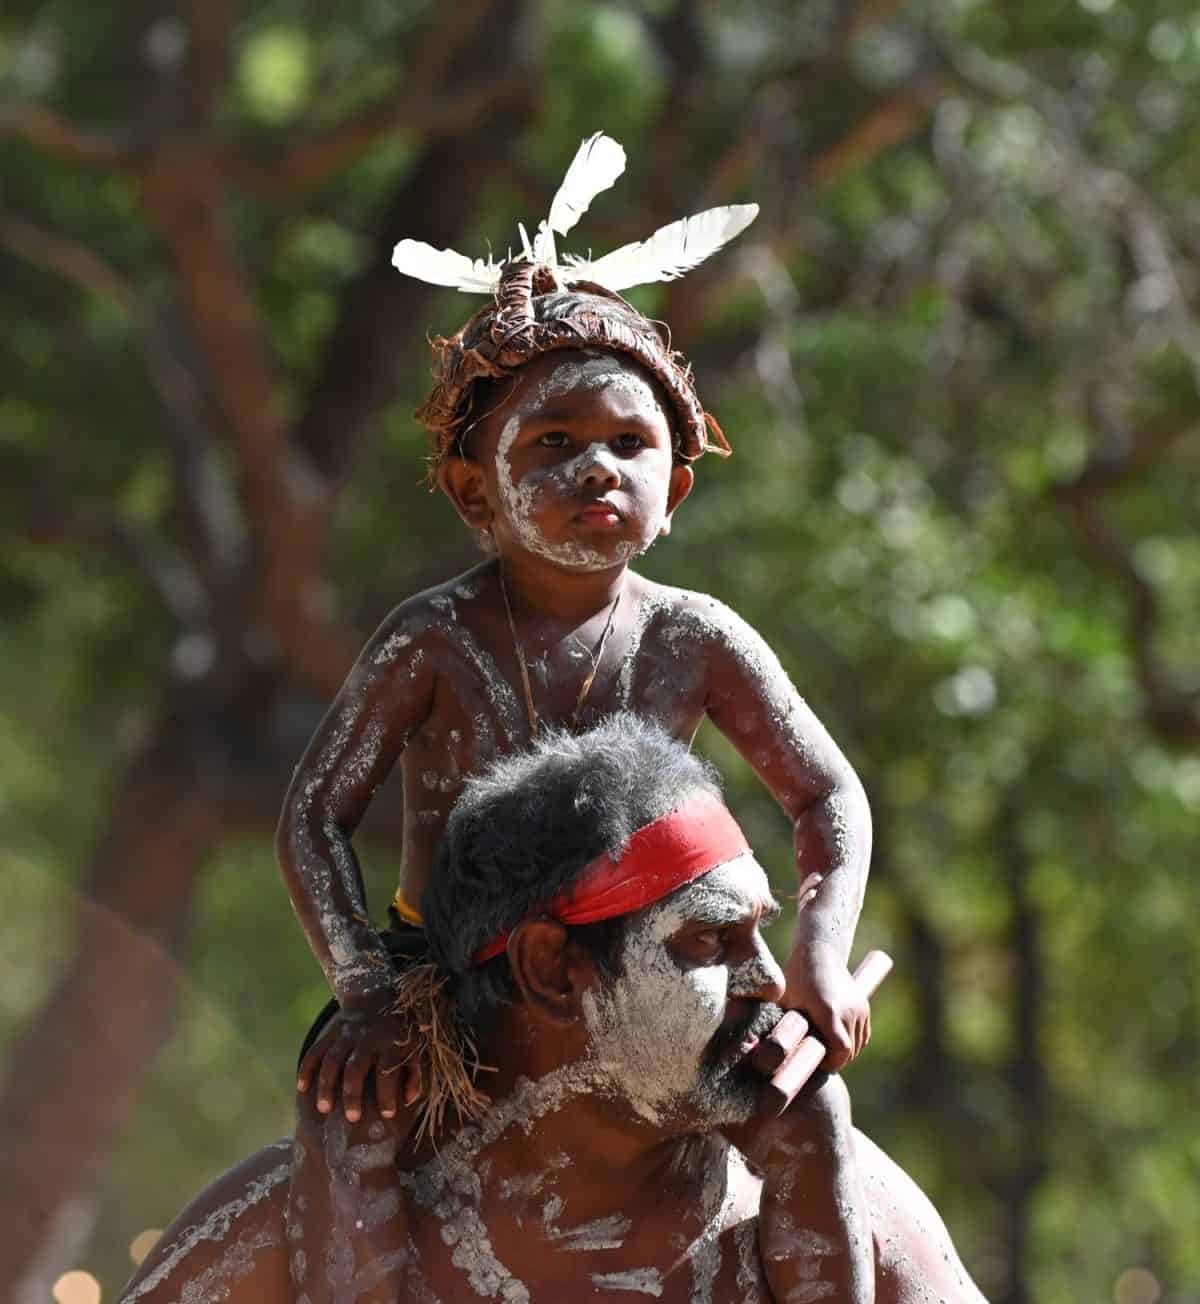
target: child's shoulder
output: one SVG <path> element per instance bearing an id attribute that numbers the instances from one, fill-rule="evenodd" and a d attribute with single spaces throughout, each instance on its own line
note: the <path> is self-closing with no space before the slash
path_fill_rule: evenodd
<path id="1" fill-rule="evenodd" d="M 732 608 L 711 594 L 657 583 L 642 579 L 641 605 L 647 630 L 672 639 L 686 639 L 698 650 L 710 645 L 713 649 L 728 647 L 730 639 L 744 636 L 752 628 Z"/>
<path id="2" fill-rule="evenodd" d="M 747 680 L 781 682 L 787 677 L 777 657 L 759 633 L 742 617 L 723 601 L 708 593 L 648 583 L 642 610 L 651 613 L 644 619 L 643 651 L 655 646 L 674 659 L 685 657 L 704 668 L 710 691 Z"/>
<path id="3" fill-rule="evenodd" d="M 467 626 L 462 621 L 485 597 L 487 562 L 460 575 L 407 597 L 391 610 L 381 623 L 364 650 L 364 656 L 371 658 L 376 664 L 407 659 L 438 646 L 460 644 Z"/>

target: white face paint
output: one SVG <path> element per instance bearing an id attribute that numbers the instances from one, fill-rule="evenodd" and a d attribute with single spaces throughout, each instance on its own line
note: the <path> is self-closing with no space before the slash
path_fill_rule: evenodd
<path id="1" fill-rule="evenodd" d="M 723 1057 L 713 1064 L 708 1057 L 712 1040 L 722 1028 L 731 996 L 756 995 L 783 976 L 761 940 L 756 955 L 733 968 L 726 964 L 684 966 L 666 944 L 687 925 L 701 919 L 718 927 L 743 920 L 771 895 L 766 875 L 749 853 L 717 868 L 652 908 L 630 929 L 621 954 L 621 976 L 601 990 L 584 994 L 584 1014 L 592 1040 L 589 1060 L 642 1117 L 657 1125 L 678 1114 L 714 1122 L 734 1122 L 749 1117 L 757 1099 L 757 1080 L 744 1077 L 744 1067 L 737 1057 Z M 779 1015 L 778 1008 L 764 1005 L 764 1032 Z"/>
<path id="2" fill-rule="evenodd" d="M 598 441 L 580 450 L 573 458 L 529 471 L 518 480 L 514 478 L 509 454 L 523 426 L 536 417 L 552 399 L 571 392 L 618 391 L 629 396 L 636 409 L 651 421 L 661 414 L 661 404 L 648 379 L 612 355 L 586 350 L 566 355 L 553 371 L 523 394 L 501 430 L 496 455 L 498 488 L 505 517 L 517 538 L 531 552 L 568 569 L 588 571 L 608 569 L 646 551 L 658 536 L 667 516 L 668 478 L 662 475 L 656 458 L 637 466 L 636 460 L 617 457 L 605 441 Z M 634 537 L 622 537 L 605 550 L 574 539 L 554 541 L 547 539 L 537 519 L 545 502 L 576 496 L 591 468 L 598 467 L 620 479 L 620 493 L 627 503 L 653 504 L 628 523 L 634 526 Z M 662 484 L 650 484 L 651 477 L 661 477 Z"/>

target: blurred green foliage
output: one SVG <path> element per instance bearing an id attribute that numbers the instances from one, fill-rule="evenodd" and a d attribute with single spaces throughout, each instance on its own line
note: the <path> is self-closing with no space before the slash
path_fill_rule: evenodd
<path id="1" fill-rule="evenodd" d="M 1194 868 L 1200 797 L 1197 733 L 1170 732 L 1151 712 L 1130 613 L 1139 581 L 1157 601 L 1146 638 L 1168 681 L 1193 710 L 1200 685 L 1200 533 L 1196 297 L 1200 251 L 1200 27 L 1191 6 L 1171 0 L 1060 0 L 1026 7 L 972 0 L 884 6 L 831 78 L 818 56 L 832 38 L 834 6 L 786 1 L 706 6 L 707 78 L 668 160 L 653 152 L 675 70 L 653 31 L 672 3 L 540 5 L 539 111 L 521 139 L 522 174 L 481 197 L 467 251 L 503 250 L 551 193 L 581 135 L 604 127 L 628 146 L 630 171 L 578 230 L 596 248 L 639 225 L 646 192 L 677 208 L 756 197 L 765 209 L 700 321 L 672 322 L 737 453 L 727 464 L 708 457 L 672 536 L 645 559 L 654 578 L 716 593 L 759 627 L 866 780 L 879 821 L 878 854 L 857 947 L 885 946 L 899 963 L 876 1005 L 873 1044 L 850 1078 L 859 1122 L 928 1187 L 989 1298 L 1134 1302 L 1127 1268 L 1148 1267 L 1170 1304 L 1200 1300 L 1199 884 Z M 125 755 L 152 715 L 172 634 L 165 615 L 119 555 L 13 530 L 1 557 L 0 807 L 6 828 L 0 1031 L 11 1036 L 35 1013 L 61 961 L 72 896 Z M 205 877 L 177 1025 L 101 1183 L 100 1217 L 83 1261 L 113 1292 L 129 1270 L 125 1247 L 145 1226 L 161 1226 L 208 1176 L 288 1129 L 293 1055 L 324 992 L 273 867 L 265 810 L 262 837 L 231 839 Z M 14 522 L 50 467 L 58 490 L 169 538 L 175 526 L 159 420 L 128 316 L 23 259 L 2 254 L 0 446 Z M 418 140 L 397 133 L 312 194 L 235 206 L 239 246 L 268 322 L 291 409 L 302 410 L 345 290 L 369 258 L 372 218 L 411 168 Z M 404 83 L 407 42 L 431 7 L 364 0 L 325 8 L 258 1 L 243 4 L 223 121 L 263 135 L 333 122 Z M 429 371 L 420 350 L 394 360 L 404 384 L 340 492 L 332 578 L 346 617 L 365 632 L 395 600 L 474 557 L 451 510 L 421 486 L 423 441 L 410 418 Z M 131 51 L 108 8 L 60 0 L 11 6 L 0 20 L 0 92 L 103 127 L 137 113 Z M 26 213 L 102 253 L 154 303 L 170 300 L 170 276 L 126 182 L 5 143 L 3 214 Z M 934 103 L 916 127 L 817 186 L 799 179 L 866 106 L 907 93 Z M 791 855 L 785 822 L 730 746 L 707 730 L 700 741 L 728 777 L 732 803 L 785 892 Z M 1117 568 L 1091 550 L 1064 487 L 1105 458 L 1122 473 L 1094 502 L 1120 544 Z M 708 194 L 707 172 L 741 140 L 756 147 L 733 193 Z M 393 848 L 364 848 L 378 909 L 397 873 Z M 187 29 L 169 13 L 146 36 L 166 59 Z M 467 305 L 446 291 L 430 329 L 454 327 Z M 635 295 L 647 310 L 669 312 L 672 296 L 658 288 Z M 1029 1237 L 1013 1284 L 1015 1208 Z"/>

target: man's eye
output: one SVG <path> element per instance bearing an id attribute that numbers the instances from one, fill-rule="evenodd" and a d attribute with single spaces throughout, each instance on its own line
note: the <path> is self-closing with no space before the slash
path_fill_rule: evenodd
<path id="1" fill-rule="evenodd" d="M 568 441 L 568 437 L 565 431 L 549 431 L 540 436 L 538 442 L 541 445 L 546 447 L 557 448 L 565 447 Z"/>
<path id="2" fill-rule="evenodd" d="M 626 432 L 617 436 L 613 442 L 618 450 L 624 452 L 630 452 L 635 451 L 644 445 L 644 439 L 639 435 L 632 432 Z"/>

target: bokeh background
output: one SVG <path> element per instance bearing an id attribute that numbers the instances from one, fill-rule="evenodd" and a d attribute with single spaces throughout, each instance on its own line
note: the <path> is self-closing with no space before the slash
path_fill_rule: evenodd
<path id="1" fill-rule="evenodd" d="M 0 648 L 1 1028 L 7 1055 L 0 1099 L 0 1286 L 23 1304 L 115 1297 L 136 1256 L 204 1180 L 288 1128 L 295 1047 L 324 992 L 273 865 L 270 834 L 289 770 L 361 641 L 397 600 L 477 559 L 448 505 L 423 489 L 423 437 L 410 416 L 429 378 L 426 332 L 453 328 L 476 302 L 390 273 L 390 247 L 402 236 L 498 255 L 541 216 L 581 137 L 603 127 L 627 146 L 631 166 L 565 243 L 603 251 L 710 204 L 756 199 L 763 215 L 739 243 L 681 282 L 634 292 L 638 305 L 670 322 L 737 454 L 702 462 L 696 493 L 644 566 L 655 578 L 713 591 L 761 628 L 863 776 L 874 804 L 878 846 L 857 948 L 886 946 L 898 967 L 877 1001 L 872 1049 L 849 1077 L 859 1121 L 927 1186 L 989 1299 L 1006 1303 L 1200 1301 L 1200 1181 L 1196 836 L 1200 820 L 1200 284 L 1200 18 L 1184 0 L 626 0 L 458 0 L 453 6 L 410 0 L 6 0 L 0 22 Z M 784 891 L 791 875 L 786 823 L 727 744 L 705 731 L 740 815 Z M 359 840 L 379 913 L 397 876 L 399 797 L 385 788 Z"/>

